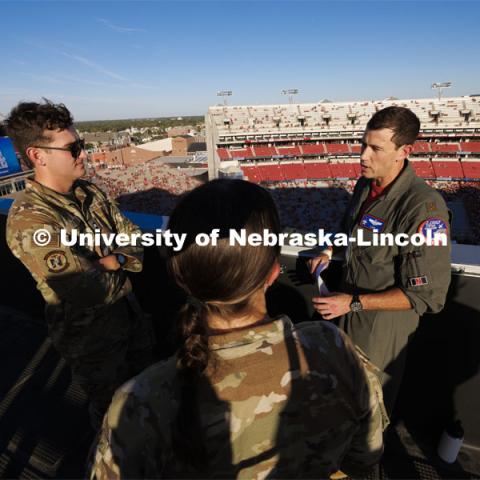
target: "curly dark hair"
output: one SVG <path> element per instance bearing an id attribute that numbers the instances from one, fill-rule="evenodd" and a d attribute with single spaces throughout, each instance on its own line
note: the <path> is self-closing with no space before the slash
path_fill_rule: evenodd
<path id="1" fill-rule="evenodd" d="M 46 142 L 51 141 L 45 131 L 65 130 L 73 125 L 73 118 L 71 114 L 64 104 L 55 104 L 47 99 L 43 98 L 44 103 L 28 102 L 21 102 L 14 107 L 5 121 L 5 126 L 7 134 L 11 139 L 25 163 L 30 168 L 34 168 L 26 153 L 28 147 L 37 143 Z"/>

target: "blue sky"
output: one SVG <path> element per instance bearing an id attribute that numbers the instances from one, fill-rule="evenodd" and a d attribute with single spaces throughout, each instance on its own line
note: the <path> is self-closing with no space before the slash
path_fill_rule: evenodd
<path id="1" fill-rule="evenodd" d="M 215 92 L 224 89 L 232 90 L 231 104 L 281 103 L 287 100 L 279 92 L 287 88 L 299 88 L 299 102 L 313 102 L 326 98 L 336 101 L 381 99 L 392 95 L 401 98 L 425 98 L 433 95 L 430 85 L 434 82 L 453 81 L 453 87 L 446 93 L 453 96 L 480 93 L 480 41 L 478 27 L 480 1 L 320 1 L 253 0 L 195 1 L 8 1 L 0 0 L 2 51 L 2 67 L 0 73 L 0 112 L 4 114 L 20 100 L 37 100 L 42 96 L 66 103 L 77 120 L 204 114 L 209 106 L 219 102 Z"/>

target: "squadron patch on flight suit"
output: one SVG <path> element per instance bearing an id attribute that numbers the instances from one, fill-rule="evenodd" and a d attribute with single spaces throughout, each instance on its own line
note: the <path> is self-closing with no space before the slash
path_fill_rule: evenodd
<path id="1" fill-rule="evenodd" d="M 67 269 L 69 265 L 65 252 L 61 250 L 50 251 L 46 256 L 45 254 L 44 260 L 47 266 L 48 270 L 52 273 L 60 273 Z"/>
<path id="2" fill-rule="evenodd" d="M 368 214 L 364 214 L 361 219 L 359 223 L 362 227 L 372 231 L 376 233 L 380 233 L 383 230 L 385 222 L 383 219 Z"/>
<path id="3" fill-rule="evenodd" d="M 434 239 L 435 235 L 443 234 L 446 236 L 448 232 L 448 228 L 445 222 L 442 218 L 432 217 L 421 222 L 417 230 L 417 233 L 421 233 L 427 241 L 428 246 L 435 245 Z M 440 245 L 447 244 L 445 243 L 440 243 Z"/>

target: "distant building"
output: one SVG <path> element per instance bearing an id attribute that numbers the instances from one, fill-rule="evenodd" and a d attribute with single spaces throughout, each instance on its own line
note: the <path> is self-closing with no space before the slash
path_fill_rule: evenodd
<path id="1" fill-rule="evenodd" d="M 150 151 L 145 149 L 134 147 L 126 147 L 120 149 L 109 151 L 91 153 L 90 158 L 90 162 L 97 165 L 106 165 L 104 166 L 119 165 L 130 166 L 142 164 L 156 158 L 163 156 L 163 152 Z"/>
<path id="2" fill-rule="evenodd" d="M 137 145 L 137 148 L 143 149 L 155 152 L 163 152 L 164 155 L 169 155 L 172 151 L 172 138 L 166 138 L 162 139 Z"/>
<path id="3" fill-rule="evenodd" d="M 189 146 L 194 143 L 194 137 L 187 135 L 183 135 L 172 138 L 172 156 L 186 156 L 188 151 Z"/>
<path id="4" fill-rule="evenodd" d="M 167 129 L 168 138 L 169 137 L 174 137 L 192 134 L 196 133 L 195 127 L 194 127 L 190 125 L 188 126 L 181 126 L 171 127 Z"/>
<path id="5" fill-rule="evenodd" d="M 207 147 L 206 142 L 192 142 L 188 147 L 188 154 L 191 154 L 199 152 L 207 152 Z"/>
<path id="6" fill-rule="evenodd" d="M 82 136 L 87 144 L 93 144 L 97 148 L 109 146 L 116 147 L 124 147 L 130 145 L 131 141 L 130 135 L 126 130 L 121 132 L 85 132 Z"/>

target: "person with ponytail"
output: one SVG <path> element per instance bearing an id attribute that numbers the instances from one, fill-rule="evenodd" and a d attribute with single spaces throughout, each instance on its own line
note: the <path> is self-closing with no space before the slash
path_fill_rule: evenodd
<path id="1" fill-rule="evenodd" d="M 91 468 L 91 479 L 134 478 L 326 478 L 340 468 L 350 475 L 362 475 L 379 460 L 383 450 L 381 396 L 375 376 L 365 368 L 349 338 L 329 322 L 305 322 L 294 325 L 288 317 L 269 318 L 264 294 L 280 273 L 279 246 L 238 246 L 229 242 L 229 231 L 245 229 L 246 233 L 281 233 L 278 214 L 270 194 L 259 186 L 245 181 L 221 179 L 212 181 L 193 190 L 180 200 L 170 219 L 169 228 L 172 233 L 187 234 L 181 251 L 170 250 L 168 262 L 173 279 L 185 293 L 185 302 L 179 317 L 179 348 L 174 356 L 149 368 L 119 388 L 105 417 Z M 195 240 L 199 233 L 210 233 L 216 229 L 220 232 L 216 245 L 199 246 Z"/>

